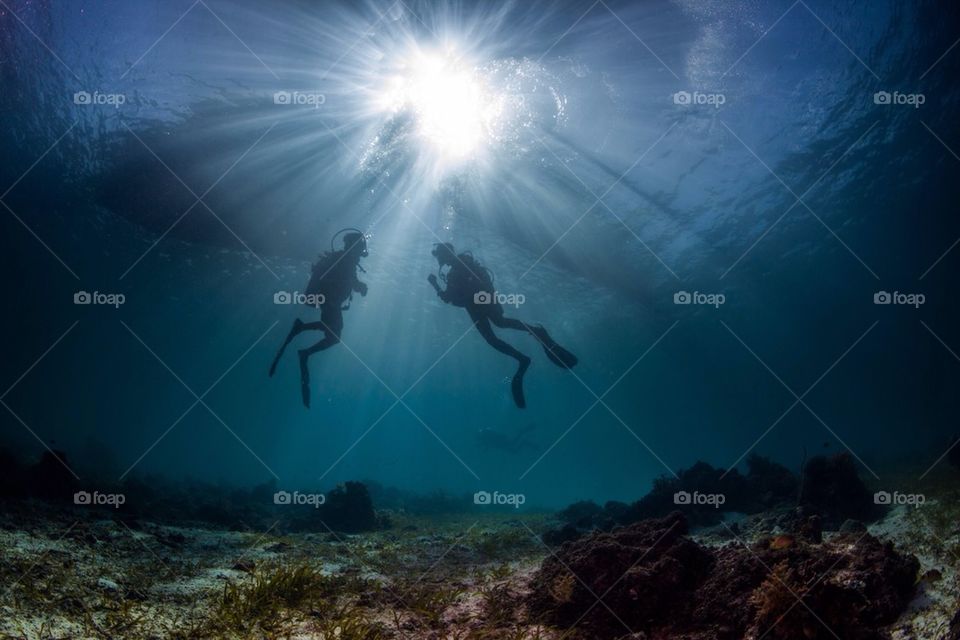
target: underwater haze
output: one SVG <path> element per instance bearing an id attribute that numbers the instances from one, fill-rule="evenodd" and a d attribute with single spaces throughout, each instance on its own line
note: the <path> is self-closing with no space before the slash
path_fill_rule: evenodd
<path id="1" fill-rule="evenodd" d="M 960 2 L 919 0 L 0 0 L 0 230 L 5 344 L 0 365 L 0 639 L 651 640 L 960 640 L 960 293 Z"/>
<path id="2" fill-rule="evenodd" d="M 193 478 L 232 485 L 324 486 L 357 479 L 420 493 L 522 492 L 528 506 L 559 507 L 577 500 L 635 500 L 654 480 L 705 459 L 719 468 L 737 467 L 756 452 L 795 470 L 810 454 L 848 452 L 864 477 L 878 479 L 903 459 L 923 470 L 939 465 L 956 430 L 960 340 L 956 283 L 958 259 L 960 8 L 947 2 L 693 1 L 601 2 L 326 2 L 5 0 L 0 8 L 0 124 L 5 345 L 1 426 L 4 445 L 36 456 L 48 448 L 67 451 L 78 473 Z M 492 273 L 507 316 L 542 325 L 580 361 L 570 371 L 552 364 L 531 334 L 494 328 L 498 335 L 531 358 L 522 410 L 510 394 L 516 362 L 488 346 L 464 311 L 442 302 L 426 280 L 438 267 L 431 250 L 442 241 L 469 252 Z M 369 292 L 348 304 L 340 343 L 310 358 L 311 407 L 303 406 L 297 353 L 323 335 L 298 335 L 271 378 L 267 369 L 295 317 L 316 322 L 319 312 L 282 295 L 305 292 L 314 260 L 348 226 L 365 233 L 369 254 L 361 263 Z"/>

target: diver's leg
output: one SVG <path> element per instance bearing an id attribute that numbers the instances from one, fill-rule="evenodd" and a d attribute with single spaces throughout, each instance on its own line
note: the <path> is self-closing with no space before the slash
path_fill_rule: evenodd
<path id="1" fill-rule="evenodd" d="M 511 382 L 511 389 L 515 402 L 519 408 L 525 408 L 525 399 L 523 389 L 523 378 L 531 362 L 530 358 L 496 336 L 491 327 L 489 317 L 468 309 L 472 320 L 485 341 L 498 351 L 512 357 L 518 361 L 518 368 Z"/>
<path id="2" fill-rule="evenodd" d="M 491 309 L 490 320 L 499 327 L 525 331 L 536 338 L 543 348 L 545 355 L 557 366 L 569 369 L 574 367 L 578 362 L 577 357 L 556 343 L 542 325 L 531 325 L 516 319 L 506 317 L 501 306 L 497 305 Z"/>
<path id="3" fill-rule="evenodd" d="M 525 331 L 535 336 L 536 328 L 521 321 L 513 318 L 509 318 L 505 316 L 502 306 L 497 303 L 491 306 L 488 316 L 491 322 L 497 327 Z"/>
<path id="4" fill-rule="evenodd" d="M 298 352 L 300 364 L 301 382 L 301 391 L 303 404 L 308 408 L 310 407 L 310 380 L 308 362 L 309 357 L 314 353 L 324 350 L 340 342 L 340 335 L 343 325 L 342 312 L 338 304 L 323 305 L 321 320 L 310 325 L 320 325 L 311 327 L 323 330 L 325 334 L 324 338 L 312 346 Z"/>
<path id="5" fill-rule="evenodd" d="M 278 351 L 271 365 L 269 372 L 271 378 L 274 374 L 278 364 L 286 348 L 293 339 L 295 337 L 304 330 L 318 328 L 314 326 L 318 323 L 304 323 L 298 318 L 296 318 L 285 340 Z"/>

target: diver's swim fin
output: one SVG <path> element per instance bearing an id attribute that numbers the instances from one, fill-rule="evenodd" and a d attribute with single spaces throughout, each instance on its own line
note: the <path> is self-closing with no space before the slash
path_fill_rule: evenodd
<path id="1" fill-rule="evenodd" d="M 571 369 L 577 365 L 578 361 L 577 357 L 556 343 L 542 326 L 534 327 L 534 335 L 540 341 L 546 356 L 556 365 L 562 368 Z"/>
<path id="2" fill-rule="evenodd" d="M 525 358 L 519 365 L 518 369 L 511 382 L 511 389 L 514 400 L 517 407 L 522 409 L 526 406 L 523 388 L 523 377 L 531 362 L 529 358 Z"/>
<path id="3" fill-rule="evenodd" d="M 269 372 L 270 378 L 274 375 L 279 362 L 286 348 L 296 335 L 297 335 L 302 331 L 303 323 L 298 317 L 294 322 L 294 323 L 284 342 L 278 351 L 271 365 Z"/>
<path id="4" fill-rule="evenodd" d="M 301 380 L 301 386 L 302 400 L 305 407 L 309 409 L 310 407 L 310 380 L 308 362 L 308 355 L 302 351 L 299 353 Z"/>
<path id="5" fill-rule="evenodd" d="M 544 345 L 544 351 L 546 355 L 553 363 L 562 368 L 571 369 L 578 364 L 578 360 L 576 356 L 554 342 L 552 345 Z"/>

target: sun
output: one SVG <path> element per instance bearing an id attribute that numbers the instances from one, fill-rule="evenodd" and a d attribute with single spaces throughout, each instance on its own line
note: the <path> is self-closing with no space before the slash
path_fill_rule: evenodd
<path id="1" fill-rule="evenodd" d="M 503 111 L 503 97 L 491 90 L 477 70 L 466 62 L 452 50 L 442 53 L 429 53 L 417 52 L 400 65 L 400 71 L 388 80 L 379 97 L 380 107 L 395 112 L 407 111 L 415 118 L 417 135 L 425 146 L 447 161 L 460 161 L 468 159 L 484 148 L 498 125 Z"/>

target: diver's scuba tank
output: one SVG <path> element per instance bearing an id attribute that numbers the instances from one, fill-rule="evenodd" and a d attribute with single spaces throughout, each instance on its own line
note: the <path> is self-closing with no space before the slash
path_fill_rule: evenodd
<path id="1" fill-rule="evenodd" d="M 335 246 L 337 238 L 344 234 L 353 233 L 359 236 L 358 242 L 362 243 L 361 256 L 368 256 L 365 234 L 357 228 L 349 227 L 337 231 L 331 238 L 329 252 L 325 251 L 319 257 L 318 261 L 311 266 L 311 276 L 305 291 L 306 295 L 322 295 L 326 298 L 330 297 L 337 283 L 331 283 L 329 277 L 343 257 L 343 253 L 349 248 L 345 238 L 343 249 L 337 250 Z M 340 308 L 346 311 L 352 298 L 352 287 L 348 292 L 345 305 Z M 355 265 L 362 272 L 366 273 L 359 263 Z"/>

